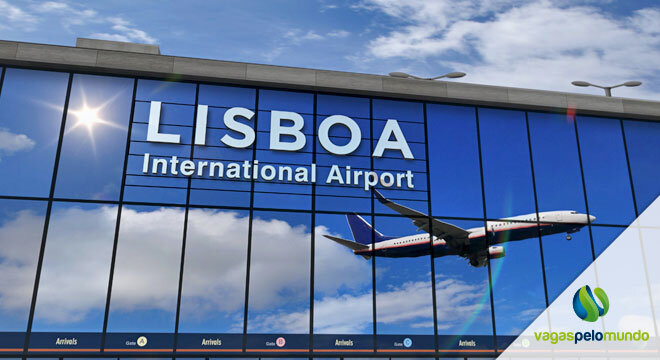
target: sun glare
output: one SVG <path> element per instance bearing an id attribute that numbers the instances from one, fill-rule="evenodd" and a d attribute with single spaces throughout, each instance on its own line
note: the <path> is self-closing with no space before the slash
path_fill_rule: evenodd
<path id="1" fill-rule="evenodd" d="M 98 114 L 98 109 L 91 109 L 85 106 L 83 109 L 74 112 L 78 120 L 78 125 L 84 125 L 88 127 L 88 128 L 92 128 L 95 124 L 102 122 Z"/>

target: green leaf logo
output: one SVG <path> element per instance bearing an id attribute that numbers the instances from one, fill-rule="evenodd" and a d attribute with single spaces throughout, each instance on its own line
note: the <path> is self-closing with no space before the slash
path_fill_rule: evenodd
<path id="1" fill-rule="evenodd" d="M 600 316 L 604 316 L 609 311 L 609 300 L 605 291 L 600 288 L 595 288 L 593 294 L 589 285 L 585 285 L 576 292 L 573 299 L 573 308 L 577 316 L 583 320 L 591 322 L 595 322 Z M 594 297 L 594 293 L 602 305 L 602 307 L 596 302 L 596 298 Z"/>

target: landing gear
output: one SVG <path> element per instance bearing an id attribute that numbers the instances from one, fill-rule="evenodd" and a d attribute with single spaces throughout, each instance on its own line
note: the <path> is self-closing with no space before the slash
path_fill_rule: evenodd
<path id="1" fill-rule="evenodd" d="M 567 233 L 566 236 L 566 240 L 570 240 L 568 241 L 572 240 L 572 236 L 571 235 Z"/>
<path id="2" fill-rule="evenodd" d="M 487 258 L 486 256 L 482 256 L 480 257 L 476 256 L 474 257 L 470 257 L 469 260 L 471 266 L 476 267 L 485 267 L 487 264 Z"/>

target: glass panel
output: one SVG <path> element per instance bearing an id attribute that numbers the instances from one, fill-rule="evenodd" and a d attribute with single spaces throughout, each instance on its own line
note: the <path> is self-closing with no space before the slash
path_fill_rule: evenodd
<path id="1" fill-rule="evenodd" d="M 217 349 L 242 351 L 243 320 L 245 295 L 246 267 L 249 219 L 249 213 L 245 211 L 240 212 L 224 210 L 198 209 L 189 209 L 186 248 L 178 341 L 178 349 L 197 349 L 201 351 Z"/>
<path id="2" fill-rule="evenodd" d="M 31 302 L 37 264 L 43 231 L 47 203 L 38 201 L 11 200 L 0 199 L 0 348 L 22 351 Z"/>
<path id="3" fill-rule="evenodd" d="M 427 105 L 427 121 L 429 145 L 429 159 L 431 186 L 432 206 L 433 214 L 456 217 L 470 217 L 483 218 L 483 210 L 480 170 L 475 113 L 475 109 L 471 107 L 436 105 Z"/>
<path id="4" fill-rule="evenodd" d="M 541 314 L 546 307 L 540 249 L 538 236 L 539 230 L 536 225 L 535 216 L 519 221 L 488 221 L 488 230 L 491 246 L 502 249 L 503 257 L 490 260 L 492 277 L 494 304 L 494 309 L 498 349 L 506 348 L 517 336 Z"/>
<path id="5" fill-rule="evenodd" d="M 433 351 L 434 345 L 433 336 L 434 332 L 433 315 L 431 263 L 428 233 L 418 232 L 410 219 L 402 217 L 383 217 L 375 217 L 374 240 L 376 244 L 376 288 L 377 348 L 383 351 L 408 349 L 422 352 Z"/>
<path id="6" fill-rule="evenodd" d="M 200 84 L 199 87 L 199 104 L 206 105 L 213 107 L 222 107 L 226 108 L 237 107 L 242 107 L 250 109 L 254 109 L 255 103 L 256 90 L 252 88 L 248 88 L 235 86 L 224 86 Z"/>
<path id="7" fill-rule="evenodd" d="M 347 246 L 332 240 L 338 238 L 358 243 L 371 243 L 371 233 L 367 234 L 366 238 L 355 239 L 347 222 L 347 216 L 316 213 L 315 249 L 314 314 L 314 349 L 342 351 L 373 349 L 373 319 L 372 264 L 368 252 L 363 256 Z"/>
<path id="8" fill-rule="evenodd" d="M 535 212 L 529 150 L 526 129 L 525 117 L 524 112 L 479 108 L 479 120 L 482 154 L 487 216 L 491 218 L 498 218 L 533 213 Z"/>
<path id="9" fill-rule="evenodd" d="M 253 146 L 243 149 L 238 149 L 227 146 L 221 140 L 224 136 L 228 135 L 234 138 L 242 138 L 243 135 L 227 128 L 224 123 L 224 117 L 228 107 L 243 107 L 255 112 L 255 101 L 256 93 L 255 89 L 222 86 L 200 85 L 199 96 L 199 103 L 203 105 L 209 105 L 208 112 L 205 146 L 194 146 L 194 158 L 196 162 L 205 161 L 210 163 L 219 162 L 223 164 L 223 171 L 227 171 L 231 163 L 236 163 L 242 166 L 245 160 L 252 162 L 253 154 Z M 251 182 L 243 178 L 237 179 L 229 179 L 225 176 L 219 177 L 217 168 L 212 177 L 208 169 L 203 176 L 192 177 L 190 199 L 191 204 L 218 206 L 222 205 L 247 207 L 250 203 L 250 194 Z M 234 119 L 254 129 L 255 118 L 249 120 L 241 116 Z"/>
<path id="10" fill-rule="evenodd" d="M 549 299 L 550 303 L 592 262 L 591 244 L 588 229 L 580 230 L 588 224 L 585 203 L 574 124 L 574 117 L 557 114 L 535 113 L 529 112 L 529 123 L 539 212 L 543 237 L 543 248 Z"/>
<path id="11" fill-rule="evenodd" d="M 624 121 L 625 135 L 633 180 L 638 210 L 640 214 L 660 195 L 660 187 L 657 180 L 660 176 L 660 146 L 660 124 L 656 122 L 628 121 Z"/>
<path id="12" fill-rule="evenodd" d="M 313 95 L 306 93 L 264 90 L 259 92 L 259 110 L 257 124 L 256 144 L 257 148 L 256 159 L 260 161 L 260 175 L 266 177 L 255 182 L 254 206 L 259 208 L 292 209 L 311 209 L 311 186 L 313 173 L 310 165 L 313 158 L 313 115 Z M 297 112 L 303 119 L 304 125 L 302 129 L 305 139 L 305 144 L 303 148 L 297 151 L 270 150 L 271 146 L 270 136 L 272 135 L 271 122 L 272 110 Z M 296 141 L 292 135 L 282 135 L 280 141 L 286 143 Z M 293 122 L 289 120 L 282 120 L 281 127 L 291 127 Z M 269 164 L 272 169 L 266 174 L 265 169 Z M 280 174 L 285 181 L 278 181 Z M 265 178 L 275 178 L 269 181 Z"/>
<path id="13" fill-rule="evenodd" d="M 147 127 L 150 110 L 149 103 L 137 102 L 135 107 L 134 122 L 132 126 L 130 153 L 128 161 L 125 194 L 125 200 L 156 203 L 169 203 L 184 204 L 186 199 L 188 179 L 179 170 L 182 161 L 190 159 L 192 136 L 192 126 L 194 119 L 194 105 L 184 105 L 162 104 L 159 132 L 163 133 L 180 135 L 180 144 L 174 144 L 147 142 Z M 150 153 L 150 158 L 146 159 L 145 153 Z M 147 164 L 147 172 L 144 171 L 145 160 Z"/>
<path id="14" fill-rule="evenodd" d="M 628 225 L 635 217 L 631 188 L 622 135 L 620 120 L 578 116 L 577 120 L 580 148 L 582 158 L 588 205 L 590 214 L 596 216 L 596 223 L 607 224 L 615 224 Z"/>
<path id="15" fill-rule="evenodd" d="M 592 225 L 591 231 L 594 245 L 595 252 L 596 258 L 627 228 L 623 226 L 617 227 Z"/>
<path id="16" fill-rule="evenodd" d="M 304 114 L 313 115 L 313 94 L 309 93 L 289 91 L 265 90 L 259 90 L 259 106 L 260 110 L 270 110 L 289 111 Z M 270 116 L 267 116 L 268 121 L 267 124 L 270 124 Z"/>
<path id="17" fill-rule="evenodd" d="M 404 151 L 396 149 L 385 149 L 381 157 L 373 157 L 373 167 L 379 176 L 379 182 L 376 186 L 384 197 L 408 207 L 428 214 L 428 202 L 426 164 L 426 149 L 423 123 L 424 119 L 422 103 L 373 99 L 373 119 L 395 119 L 404 137 L 399 139 L 395 136 L 396 132 L 386 132 L 386 121 L 380 120 L 373 120 L 373 129 L 372 152 L 376 150 L 379 142 L 399 140 L 400 144 L 408 146 L 413 159 L 405 158 Z M 375 213 L 388 214 L 399 214 L 380 202 L 376 202 L 374 209 Z"/>
<path id="18" fill-rule="evenodd" d="M 424 120 L 423 115 L 423 106 L 421 102 L 388 100 L 380 99 L 373 99 L 373 118 L 382 120 L 393 119 L 400 121 L 423 123 Z"/>
<path id="19" fill-rule="evenodd" d="M 100 349 L 102 328 L 105 312 L 108 281 L 118 207 L 71 203 L 54 203 L 51 213 L 32 330 L 30 341 L 30 348 L 52 348 L 58 339 L 77 338 L 76 344 L 64 345 L 65 348 Z"/>
<path id="20" fill-rule="evenodd" d="M 309 346 L 309 327 L 310 285 L 310 268 L 311 262 L 310 245 L 311 239 L 310 228 L 311 218 L 310 214 L 269 212 L 254 212 L 252 227 L 252 235 L 248 308 L 247 347 L 254 350 L 265 349 L 271 351 L 301 349 L 307 350 Z"/>
<path id="21" fill-rule="evenodd" d="M 506 338 L 499 339 L 499 336 L 516 336 L 532 322 L 545 308 L 545 300 L 534 198 L 525 116 L 523 112 L 479 108 L 479 119 L 483 163 L 486 207 L 488 218 L 504 218 L 510 221 L 489 221 L 487 228 L 491 245 L 503 247 L 505 257 L 491 260 L 496 330 L 498 337 L 498 348 L 502 348 L 502 344 Z"/>
<path id="22" fill-rule="evenodd" d="M 370 148 L 371 125 L 369 119 L 369 99 L 365 98 L 318 95 L 317 102 L 317 113 L 324 114 L 316 117 L 317 126 L 330 115 L 342 115 L 350 117 L 359 127 L 361 135 L 361 140 L 356 150 L 348 155 L 336 155 L 328 152 L 316 138 L 316 161 L 318 173 L 316 191 L 316 210 L 344 211 L 348 209 L 355 212 L 371 212 L 371 194 L 365 191 L 363 181 L 356 184 L 354 180 L 356 171 L 366 172 L 371 169 Z M 329 129 L 329 138 L 332 143 L 342 147 L 350 141 L 351 134 L 347 127 L 342 125 L 335 125 Z M 328 179 L 332 173 L 333 177 Z"/>
<path id="23" fill-rule="evenodd" d="M 184 204 L 186 200 L 188 179 L 179 172 L 181 162 L 190 159 L 192 136 L 192 129 L 194 120 L 196 84 L 163 81 L 139 80 L 138 84 L 132 129 L 127 171 L 125 194 L 125 200 L 156 203 L 169 203 Z M 147 142 L 147 126 L 150 113 L 150 101 L 161 101 L 160 125 L 158 131 L 165 134 L 180 135 L 180 144 Z M 143 172 L 146 158 L 144 153 L 149 153 L 150 157 L 147 163 L 147 173 Z M 166 161 L 159 165 L 157 161 Z"/>
<path id="24" fill-rule="evenodd" d="M 192 83 L 186 83 L 178 82 L 140 79 L 138 82 L 138 86 L 136 96 L 136 100 L 149 102 L 150 101 L 160 101 L 165 103 L 169 103 L 193 105 L 195 104 L 195 93 L 196 85 Z"/>
<path id="25" fill-rule="evenodd" d="M 63 110 L 69 75 L 65 73 L 15 69 L 6 69 L 2 91 L 0 97 L 0 157 L 3 169 L 2 173 L 9 176 L 0 176 L 0 194 L 16 196 L 49 196 L 51 182 L 53 174 L 53 166 L 58 143 Z"/>
<path id="26" fill-rule="evenodd" d="M 646 226 L 639 229 L 640 242 L 643 247 L 643 255 L 645 258 L 644 269 L 648 286 L 649 296 L 652 301 L 652 313 L 654 317 L 654 321 L 656 326 L 660 317 L 657 312 L 660 308 L 660 265 L 655 258 L 660 250 L 660 244 L 657 240 L 660 235 L 660 229 L 658 226 L 657 212 L 658 204 L 655 204 L 654 214 L 648 213 L 641 216 L 642 220 L 639 222 L 644 222 Z M 630 292 L 636 296 L 644 296 L 644 292 L 636 293 Z M 653 330 L 653 326 L 646 326 L 650 328 L 649 330 Z"/>
<path id="27" fill-rule="evenodd" d="M 57 179 L 55 197 L 102 200 L 115 200 L 119 198 L 124 161 L 124 154 L 132 97 L 133 79 L 116 77 L 106 77 L 86 75 L 74 75 Z"/>
<path id="28" fill-rule="evenodd" d="M 480 267 L 472 266 L 468 259 L 452 253 L 452 248 L 446 245 L 446 242 L 434 246 L 435 266 L 436 296 L 437 325 L 438 329 L 438 346 L 440 351 L 463 350 L 472 350 L 493 351 L 493 333 L 488 273 L 488 268 L 484 266 Z M 486 248 L 483 233 L 483 220 L 466 221 L 438 219 L 473 233 L 481 233 L 481 238 L 475 237 L 470 240 L 474 254 Z"/>
<path id="29" fill-rule="evenodd" d="M 121 349 L 171 349 L 172 345 L 177 299 L 184 217 L 184 210 L 179 208 L 131 206 L 122 208 L 121 221 L 108 325 L 108 333 L 106 337 L 106 350 Z M 148 340 L 145 347 L 139 347 L 137 341 L 139 336 L 143 336 Z"/>
<path id="30" fill-rule="evenodd" d="M 317 97 L 317 114 L 326 116 L 333 115 L 342 115 L 354 118 L 359 118 L 368 119 L 370 114 L 369 103 L 369 99 L 367 98 L 318 94 Z"/>

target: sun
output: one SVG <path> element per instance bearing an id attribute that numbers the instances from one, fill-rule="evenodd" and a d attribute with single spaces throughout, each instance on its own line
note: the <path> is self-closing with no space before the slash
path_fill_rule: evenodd
<path id="1" fill-rule="evenodd" d="M 77 118 L 78 122 L 75 126 L 81 126 L 83 125 L 90 129 L 96 124 L 104 122 L 99 116 L 98 113 L 98 109 L 93 109 L 85 106 L 80 110 L 72 112 Z"/>

